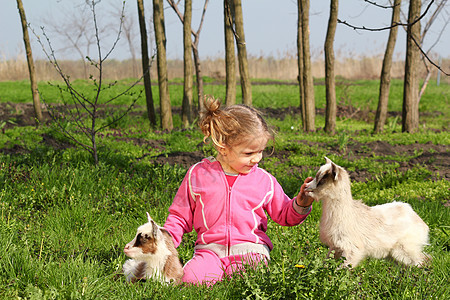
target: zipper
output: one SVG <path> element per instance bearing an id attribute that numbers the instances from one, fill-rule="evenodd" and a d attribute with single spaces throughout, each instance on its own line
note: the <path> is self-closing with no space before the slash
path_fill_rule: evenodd
<path id="1" fill-rule="evenodd" d="M 227 191 L 226 214 L 226 239 L 225 244 L 226 242 L 225 249 L 225 255 L 228 256 L 230 255 L 231 243 L 231 227 L 232 229 L 231 222 L 231 201 L 232 187 L 229 186 L 228 181 L 226 177 L 226 174 L 224 172 L 225 185 L 226 183 Z M 235 185 L 239 178 L 239 174 L 233 184 L 234 185 Z"/>
<path id="2" fill-rule="evenodd" d="M 228 186 L 228 181 L 227 183 L 228 190 L 227 195 L 227 204 L 226 211 L 227 209 L 226 218 L 227 237 L 226 242 L 226 256 L 229 256 L 230 251 L 231 235 L 231 187 Z"/>

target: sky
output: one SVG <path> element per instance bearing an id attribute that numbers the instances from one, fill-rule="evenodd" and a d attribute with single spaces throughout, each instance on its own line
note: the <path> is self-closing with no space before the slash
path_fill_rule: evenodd
<path id="1" fill-rule="evenodd" d="M 278 58 L 296 54 L 297 0 L 242 0 L 244 20 L 245 37 L 248 55 Z M 60 58 L 79 58 L 75 52 L 60 51 L 64 44 L 59 35 L 51 31 L 51 25 L 61 28 L 78 15 L 83 0 L 23 0 L 27 20 L 39 36 L 41 32 L 40 26 L 45 26 L 48 35 Z M 342 24 L 338 24 L 334 44 L 336 57 L 356 57 L 383 55 L 389 31 L 374 32 L 354 29 Z M 24 57 L 21 24 L 15 0 L 0 0 L 0 60 Z M 224 57 L 223 12 L 223 0 L 210 0 L 206 13 L 204 24 L 200 34 L 199 51 L 201 59 Z M 388 26 L 391 16 L 391 10 L 373 6 L 364 0 L 344 0 L 339 3 L 338 18 L 355 26 L 377 28 Z M 313 59 L 323 57 L 323 45 L 325 40 L 329 10 L 329 1 L 312 1 L 310 11 L 310 45 Z M 450 25 L 445 27 L 445 18 L 450 19 L 450 2 L 427 35 L 423 48 L 426 52 L 431 48 L 437 57 L 450 58 Z M 182 25 L 175 13 L 166 3 L 165 11 L 167 43 L 167 55 L 169 59 L 181 59 L 183 55 L 182 38 Z M 102 0 L 98 8 L 100 29 L 118 28 L 118 17 L 111 17 L 111 12 L 117 12 L 122 0 Z M 129 48 L 126 43 L 126 39 L 122 37 L 111 57 L 118 59 L 126 59 L 131 57 Z M 405 30 L 399 27 L 395 58 L 403 59 L 406 47 Z M 193 0 L 193 29 L 197 31 L 204 0 Z M 30 32 L 34 58 L 43 58 L 44 54 L 34 35 Z M 137 15 L 136 0 L 126 0 L 126 15 L 135 18 Z M 134 19 L 135 28 L 133 39 L 136 51 L 140 54 L 139 33 L 137 19 Z M 152 1 L 144 0 L 146 11 L 146 18 L 150 20 Z M 386 5 L 388 0 L 377 0 L 377 3 Z M 109 37 L 113 31 L 109 30 Z M 107 37 L 102 41 L 108 41 Z"/>

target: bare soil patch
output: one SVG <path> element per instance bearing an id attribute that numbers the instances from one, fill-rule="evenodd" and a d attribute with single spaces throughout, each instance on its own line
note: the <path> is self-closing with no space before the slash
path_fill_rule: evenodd
<path id="1" fill-rule="evenodd" d="M 314 143 L 304 140 L 293 140 L 292 143 L 301 143 L 316 148 L 327 149 L 328 153 L 342 155 L 351 161 L 366 157 L 376 157 L 381 161 L 389 161 L 389 156 L 398 155 L 413 157 L 411 159 L 401 162 L 398 171 L 403 172 L 415 166 L 420 165 L 450 181 L 450 154 L 448 145 L 435 145 L 430 142 L 425 144 L 415 143 L 408 145 L 392 145 L 383 141 L 378 141 L 363 144 L 350 139 L 343 150 L 337 144 L 333 145 L 322 143 Z M 3 124 L 2 131 L 15 126 L 31 126 L 35 125 L 34 116 L 34 110 L 31 104 L 0 103 L 0 125 Z M 153 157 L 156 163 L 182 166 L 186 168 L 201 160 L 204 156 L 199 143 L 199 147 L 191 152 L 176 152 Z M 338 118 L 351 118 L 369 121 L 373 112 L 360 110 L 350 106 L 339 106 L 338 111 Z M 118 141 L 126 141 L 140 146 L 149 151 L 155 148 L 164 151 L 165 147 L 165 142 L 161 140 L 148 140 L 140 138 L 131 138 L 122 136 L 117 138 Z M 288 115 L 298 115 L 298 108 L 293 107 L 279 109 L 267 108 L 261 110 L 266 116 L 283 120 Z M 55 149 L 65 149 L 74 145 L 66 141 L 57 140 L 50 135 L 43 135 L 42 143 Z M 349 173 L 353 181 L 367 181 L 375 174 L 371 174 L 366 170 L 362 169 Z M 24 146 L 16 145 L 11 147 L 0 148 L 0 153 L 9 154 L 22 154 L 29 151 Z M 281 163 L 285 162 L 291 153 L 287 150 L 276 150 L 270 156 L 277 158 Z M 295 172 L 309 169 L 314 166 L 293 167 Z M 45 120 L 50 121 L 49 114 L 44 112 Z M 323 114 L 323 110 L 318 110 L 317 114 Z M 174 109 L 174 113 L 179 113 L 179 109 Z"/>
<path id="2" fill-rule="evenodd" d="M 421 166 L 426 168 L 434 173 L 439 173 L 439 176 L 450 180 L 450 156 L 449 147 L 445 145 L 436 145 L 430 142 L 423 144 L 417 143 L 406 145 L 392 145 L 384 141 L 377 141 L 366 143 L 359 143 L 351 138 L 345 149 L 340 149 L 339 145 L 331 145 L 323 143 L 315 143 L 304 140 L 298 140 L 293 142 L 304 144 L 318 148 L 327 149 L 328 153 L 343 156 L 350 161 L 358 160 L 367 157 L 374 157 L 381 162 L 393 162 L 391 157 L 396 155 L 403 156 L 411 156 L 409 160 L 398 162 L 400 166 L 397 170 L 400 172 L 404 172 L 416 166 Z M 377 174 L 370 174 L 366 169 L 360 169 L 355 171 L 349 172 L 351 179 L 355 181 L 367 181 Z M 289 155 L 289 151 L 285 151 L 286 153 L 280 155 L 275 152 L 274 155 L 282 159 Z M 380 169 L 380 174 L 383 172 Z"/>

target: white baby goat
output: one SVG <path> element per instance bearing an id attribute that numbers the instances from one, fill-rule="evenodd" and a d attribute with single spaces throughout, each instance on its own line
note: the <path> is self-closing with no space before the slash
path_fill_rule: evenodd
<path id="1" fill-rule="evenodd" d="M 423 253 L 423 248 L 428 242 L 428 227 L 425 223 L 414 211 L 408 203 L 394 202 L 370 207 L 352 198 L 349 175 L 343 168 L 335 164 L 325 156 L 326 164 L 321 166 L 314 179 L 307 184 L 305 191 L 317 201 L 322 200 L 322 214 L 320 222 L 320 240 L 329 247 L 328 257 L 335 250 L 334 258 L 345 257 L 344 265 L 355 267 L 366 257 L 383 258 L 390 257 L 404 264 L 422 266 L 427 260 L 429 256 Z"/>
<path id="2" fill-rule="evenodd" d="M 147 212 L 148 222 L 138 228 L 135 238 L 125 246 L 124 253 L 131 258 L 124 263 L 123 268 L 123 272 L 126 277 L 127 281 L 134 282 L 138 280 L 152 278 L 165 282 L 173 281 L 180 284 L 183 274 L 183 268 L 178 256 L 178 253 L 174 246 L 171 235 L 163 228 L 157 225 Z"/>

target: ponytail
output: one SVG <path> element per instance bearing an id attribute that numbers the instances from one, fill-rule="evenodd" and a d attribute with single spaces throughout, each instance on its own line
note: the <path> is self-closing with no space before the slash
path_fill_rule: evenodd
<path id="1" fill-rule="evenodd" d="M 207 97 L 204 102 L 205 109 L 201 114 L 199 125 L 204 135 L 204 141 L 206 144 L 209 137 L 216 148 L 232 147 L 250 136 L 257 134 L 263 134 L 269 139 L 273 138 L 273 134 L 259 111 L 251 107 L 244 105 L 232 105 L 222 109 L 220 100 L 211 97 Z"/>

